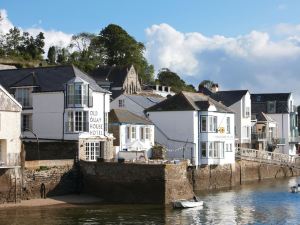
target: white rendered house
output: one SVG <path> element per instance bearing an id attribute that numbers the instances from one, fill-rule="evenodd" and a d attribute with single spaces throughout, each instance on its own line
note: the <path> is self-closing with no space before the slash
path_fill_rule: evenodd
<path id="1" fill-rule="evenodd" d="M 278 146 L 274 151 L 278 152 L 291 155 L 296 155 L 296 145 L 299 144 L 298 119 L 298 115 L 297 110 L 294 104 L 294 99 L 292 93 L 263 93 L 259 94 L 251 94 L 252 108 L 252 115 L 255 116 L 262 112 L 276 122 L 277 128 L 274 135 L 275 136 L 274 143 Z"/>
<path id="2" fill-rule="evenodd" d="M 214 165 L 231 164 L 235 162 L 234 112 L 222 104 L 201 93 L 181 92 L 156 105 L 147 109 L 146 112 L 149 118 L 155 125 L 156 130 L 155 141 L 160 144 L 164 145 L 168 150 L 167 155 L 169 159 L 190 159 L 194 165 Z"/>
<path id="3" fill-rule="evenodd" d="M 248 90 L 239 90 L 219 91 L 219 87 L 218 84 L 214 84 L 212 90 L 210 90 L 204 87 L 199 87 L 199 92 L 207 95 L 219 102 L 230 108 L 231 110 L 235 112 L 235 130 L 236 144 L 241 147 L 245 147 L 250 148 L 251 146 L 251 125 L 252 127 L 251 120 L 251 96 Z"/>
<path id="4" fill-rule="evenodd" d="M 149 158 L 151 157 L 151 150 L 154 145 L 154 125 L 148 120 L 144 118 L 134 114 L 126 110 L 120 109 L 112 109 L 109 114 L 109 130 L 113 134 L 115 138 L 114 142 L 115 152 L 116 158 L 133 159 L 138 160 L 140 157 Z"/>
<path id="5" fill-rule="evenodd" d="M 0 71 L 0 83 L 5 85 L 23 107 L 21 128 L 24 141 L 36 141 L 36 138 L 43 142 L 57 142 L 72 141 L 78 143 L 79 158 L 84 160 L 95 161 L 99 158 L 110 158 L 109 153 L 109 148 L 112 143 L 112 136 L 108 132 L 108 118 L 110 93 L 98 86 L 94 80 L 86 74 L 73 66 L 58 66 L 54 67 L 46 67 L 6 70 Z"/>
<path id="6" fill-rule="evenodd" d="M 0 168 L 7 168 L 16 166 L 20 166 L 21 138 L 20 140 L 21 134 L 21 115 L 22 107 L 0 84 L 0 145 Z"/>

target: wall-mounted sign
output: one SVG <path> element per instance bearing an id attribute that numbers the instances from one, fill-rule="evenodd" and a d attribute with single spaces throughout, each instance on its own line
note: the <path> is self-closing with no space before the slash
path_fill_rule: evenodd
<path id="1" fill-rule="evenodd" d="M 90 135 L 95 136 L 103 135 L 104 134 L 103 123 L 103 114 L 102 114 L 97 111 L 90 111 L 89 114 L 89 131 Z"/>

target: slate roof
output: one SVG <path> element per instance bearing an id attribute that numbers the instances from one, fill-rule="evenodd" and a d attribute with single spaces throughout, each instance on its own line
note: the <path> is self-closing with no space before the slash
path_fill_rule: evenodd
<path id="1" fill-rule="evenodd" d="M 204 87 L 201 87 L 199 91 L 199 92 L 209 96 L 215 100 L 222 103 L 223 104 L 228 107 L 234 104 L 242 99 L 245 94 L 249 91 L 247 90 L 235 90 L 223 91 L 219 91 L 215 93 L 212 92 L 208 89 Z"/>
<path id="2" fill-rule="evenodd" d="M 287 113 L 289 112 L 288 105 L 288 100 L 291 94 L 292 93 L 261 93 L 259 94 L 251 94 L 251 109 L 253 114 L 257 114 L 261 112 L 268 113 L 267 110 L 267 102 L 270 101 L 276 101 L 276 112 L 274 113 Z"/>
<path id="3" fill-rule="evenodd" d="M 208 96 L 201 93 L 195 93 L 183 91 L 171 97 L 170 97 L 163 101 L 145 110 L 148 111 L 195 111 L 193 110 L 200 111 L 207 111 L 210 105 L 214 105 L 216 108 L 218 112 L 234 113 L 233 111 L 224 105 L 216 101 Z"/>
<path id="4" fill-rule="evenodd" d="M 150 107 L 166 99 L 166 98 L 160 96 L 160 97 L 147 96 L 141 95 L 131 95 L 125 94 L 125 96 L 140 106 L 145 109 Z"/>
<path id="5" fill-rule="evenodd" d="M 128 70 L 129 72 L 131 66 L 102 66 L 91 72 L 90 75 L 95 79 L 97 83 L 102 83 L 109 82 L 112 84 L 111 87 L 122 87 L 128 73 Z"/>
<path id="6" fill-rule="evenodd" d="M 151 121 L 150 121 L 131 112 L 127 110 L 121 109 L 112 109 L 109 113 L 109 123 L 113 123 L 130 124 L 137 124 L 148 125 L 152 125 Z"/>
<path id="7" fill-rule="evenodd" d="M 275 122 L 273 119 L 264 113 L 263 112 L 259 112 L 256 116 L 257 121 L 260 122 Z"/>
<path id="8" fill-rule="evenodd" d="M 67 82 L 75 77 L 78 77 L 88 82 L 90 86 L 93 91 L 108 93 L 108 91 L 102 88 L 96 83 L 94 79 L 74 66 L 72 65 L 68 65 L 64 66 L 43 67 L 31 68 L 16 69 L 4 70 L 0 70 L 0 84 L 4 86 L 8 91 L 11 87 L 34 86 L 39 87 L 35 90 L 38 92 L 50 92 L 63 91 Z"/>

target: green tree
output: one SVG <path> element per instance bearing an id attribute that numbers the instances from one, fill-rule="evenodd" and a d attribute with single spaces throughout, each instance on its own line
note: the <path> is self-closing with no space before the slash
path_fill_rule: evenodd
<path id="1" fill-rule="evenodd" d="M 49 46 L 48 55 L 47 53 L 48 62 L 51 64 L 55 64 L 56 62 L 56 57 L 57 53 L 56 55 L 56 50 L 55 46 L 51 46 L 50 48 Z"/>
<path id="2" fill-rule="evenodd" d="M 188 85 L 181 79 L 177 73 L 173 72 L 167 68 L 162 68 L 158 74 L 158 82 L 162 85 L 167 86 L 171 86 L 172 90 L 177 93 L 181 91 L 188 91 L 195 92 L 195 89 L 193 85 Z"/>
<path id="3" fill-rule="evenodd" d="M 12 28 L 11 28 L 7 34 L 5 36 L 5 42 L 4 49 L 7 55 L 12 56 L 16 56 L 20 54 L 19 52 L 19 48 L 21 44 L 22 40 L 22 36 L 20 30 L 16 27 Z"/>
<path id="4" fill-rule="evenodd" d="M 144 44 L 135 40 L 135 39 L 126 32 L 123 28 L 115 24 L 111 24 L 106 27 L 102 29 L 97 39 L 94 43 L 98 43 L 95 45 L 103 49 L 104 47 L 106 57 L 105 59 L 105 63 L 110 66 L 114 65 L 123 66 L 127 66 L 133 64 L 137 71 L 141 80 L 144 82 L 150 82 L 153 78 L 153 73 L 149 74 L 150 70 L 149 69 L 149 65 L 147 61 L 143 56 L 145 48 Z"/>
<path id="5" fill-rule="evenodd" d="M 68 62 L 69 53 L 68 49 L 64 48 L 58 48 L 57 51 L 57 63 L 62 64 L 67 64 Z"/>
<path id="6" fill-rule="evenodd" d="M 204 87 L 210 90 L 212 89 L 212 87 L 215 83 L 213 81 L 209 80 L 204 80 L 201 82 L 200 83 L 198 87 L 198 89 L 199 91 L 201 87 Z"/>

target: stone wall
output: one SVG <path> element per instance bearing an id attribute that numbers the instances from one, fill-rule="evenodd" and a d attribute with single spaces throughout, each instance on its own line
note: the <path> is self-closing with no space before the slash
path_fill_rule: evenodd
<path id="1" fill-rule="evenodd" d="M 87 162 L 81 161 L 81 169 L 83 173 L 84 185 L 84 191 L 90 193 L 94 194 L 102 198 L 107 202 L 128 203 L 144 203 L 167 204 L 176 199 L 181 198 L 189 198 L 193 196 L 192 186 L 189 182 L 187 175 L 187 169 L 186 164 L 175 165 L 153 164 L 121 163 L 106 162 L 102 163 Z"/>
<path id="2" fill-rule="evenodd" d="M 189 171 L 190 176 L 193 181 L 194 190 L 197 191 L 217 189 L 225 188 L 229 188 L 243 183 L 256 181 L 268 179 L 273 179 L 285 177 L 298 176 L 300 175 L 300 169 L 290 168 L 286 166 L 263 164 L 257 162 L 242 160 L 237 162 L 233 165 L 211 166 L 204 166 L 194 170 Z"/>
<path id="3" fill-rule="evenodd" d="M 48 160 L 69 159 L 74 159 L 78 151 L 78 142 L 74 141 L 70 142 L 40 142 L 39 145 L 39 150 L 38 147 L 37 142 L 23 142 L 24 149 L 25 153 L 25 157 L 26 161 L 37 160 Z"/>
<path id="4" fill-rule="evenodd" d="M 10 169 L 6 168 L 1 168 L 0 171 L 0 204 L 5 203 L 16 202 L 20 202 L 21 200 L 21 172 L 20 168 L 14 168 Z"/>
<path id="5" fill-rule="evenodd" d="M 46 167 L 44 166 L 39 169 L 24 169 L 23 174 L 23 184 L 22 199 L 27 199 L 42 198 L 42 184 L 46 185 L 45 186 L 45 193 L 46 197 L 59 195 L 70 194 L 74 193 L 78 190 L 77 181 L 77 175 L 76 171 L 72 166 Z"/>

